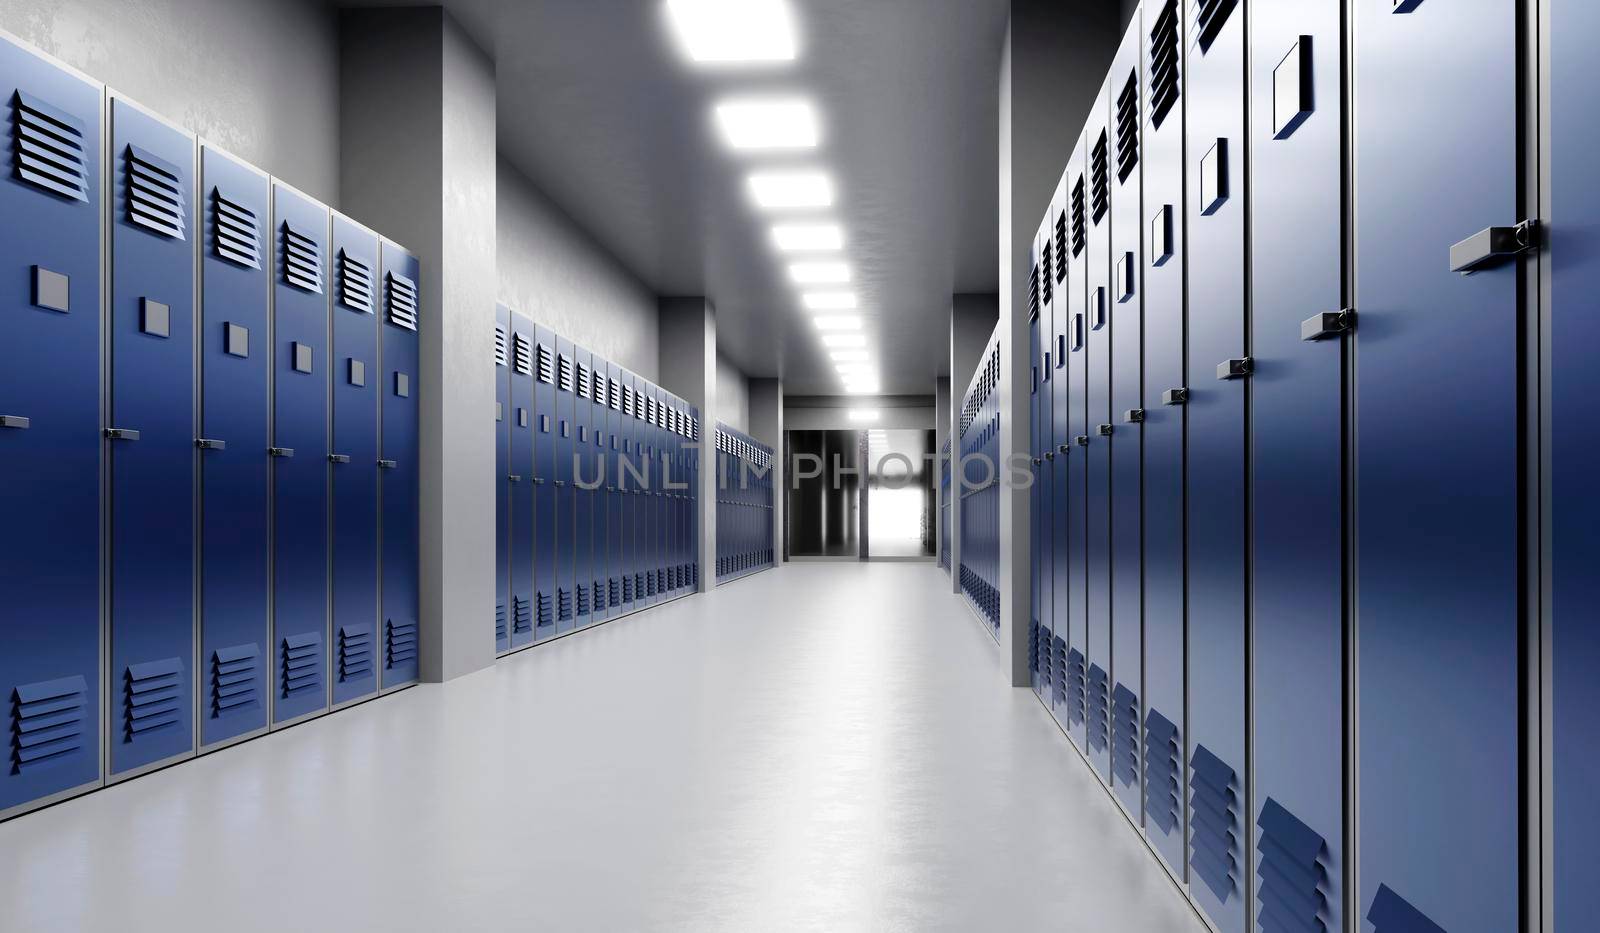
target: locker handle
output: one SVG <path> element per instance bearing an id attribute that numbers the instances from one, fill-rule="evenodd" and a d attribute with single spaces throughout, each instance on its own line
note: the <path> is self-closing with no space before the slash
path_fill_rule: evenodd
<path id="1" fill-rule="evenodd" d="M 1058 452 L 1063 455 L 1069 454 L 1070 450 L 1070 446 L 1066 444 L 1062 444 L 1058 446 Z"/>
<path id="2" fill-rule="evenodd" d="M 1304 320 L 1301 326 L 1301 340 L 1306 341 L 1317 341 L 1339 336 L 1353 328 L 1355 321 L 1355 310 L 1346 308 L 1338 311 L 1320 313 Z"/>
<path id="3" fill-rule="evenodd" d="M 330 454 L 328 457 L 329 462 L 335 464 L 349 464 L 351 459 L 348 455 L 337 454 Z"/>
<path id="4" fill-rule="evenodd" d="M 23 430 L 29 429 L 31 425 L 31 419 L 23 416 L 9 415 L 0 415 L 0 428 Z"/>
<path id="5" fill-rule="evenodd" d="M 395 469 L 399 466 L 396 460 L 381 459 L 376 462 L 380 469 Z"/>
<path id="6" fill-rule="evenodd" d="M 1037 457 L 1032 458 L 1032 463 L 1035 465 L 1040 465 L 1042 462 L 1041 458 Z M 1051 455 L 1047 454 L 1046 456 L 1048 457 Z"/>
<path id="7" fill-rule="evenodd" d="M 105 437 L 111 440 L 138 441 L 140 438 L 140 431 L 131 429 L 111 428 L 107 428 L 104 433 Z"/>
<path id="8" fill-rule="evenodd" d="M 293 458 L 295 453 L 294 448 L 273 447 L 269 447 L 268 452 L 270 457 L 279 458 Z"/>
<path id="9" fill-rule="evenodd" d="M 1102 423 L 1098 425 L 1097 432 L 1100 436 L 1112 436 L 1115 427 L 1111 424 Z"/>
<path id="10" fill-rule="evenodd" d="M 1045 459 L 1053 461 L 1055 456 L 1054 452 L 1045 452 Z M 1038 461 L 1034 461 L 1037 463 Z"/>
<path id="11" fill-rule="evenodd" d="M 1187 388 L 1181 387 L 1164 391 L 1162 396 L 1163 404 L 1168 405 L 1181 405 L 1186 403 L 1188 399 L 1188 392 Z"/>
<path id="12" fill-rule="evenodd" d="M 554 480 L 554 486 L 561 487 L 566 485 L 564 480 L 556 479 L 558 480 Z"/>
<path id="13" fill-rule="evenodd" d="M 1489 227 L 1453 245 L 1450 249 L 1450 266 L 1452 271 L 1467 275 L 1498 265 L 1537 246 L 1538 220 L 1529 219 L 1510 227 Z"/>
<path id="14" fill-rule="evenodd" d="M 224 440 L 208 438 L 197 438 L 194 445 L 199 449 L 204 450 L 225 450 L 227 445 Z"/>
<path id="15" fill-rule="evenodd" d="M 1088 446 L 1090 441 L 1089 435 L 1078 435 L 1075 439 L 1078 446 Z"/>
<path id="16" fill-rule="evenodd" d="M 539 477 L 535 477 L 533 481 L 535 485 L 541 485 L 545 482 L 544 478 Z"/>
<path id="17" fill-rule="evenodd" d="M 1145 418 L 1145 412 L 1143 408 L 1126 410 L 1124 416 L 1125 423 L 1136 424 L 1144 422 Z"/>
<path id="18" fill-rule="evenodd" d="M 1222 380 L 1230 380 L 1248 377 L 1253 371 L 1253 359 L 1248 357 L 1225 360 L 1217 365 L 1217 379 Z"/>
<path id="19" fill-rule="evenodd" d="M 522 480 L 522 476 L 518 474 L 510 474 L 507 478 L 509 482 L 514 483 L 520 483 Z"/>

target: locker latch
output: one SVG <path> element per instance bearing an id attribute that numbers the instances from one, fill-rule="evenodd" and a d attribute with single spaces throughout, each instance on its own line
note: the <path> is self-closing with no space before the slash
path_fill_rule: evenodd
<path id="1" fill-rule="evenodd" d="M 1058 452 L 1064 455 L 1069 454 L 1070 450 L 1070 446 L 1066 444 L 1058 445 Z"/>
<path id="2" fill-rule="evenodd" d="M 1187 388 L 1181 387 L 1163 391 L 1162 400 L 1164 405 L 1180 405 L 1185 404 L 1188 400 L 1188 392 Z"/>
<path id="3" fill-rule="evenodd" d="M 1222 380 L 1229 380 L 1247 377 L 1253 372 L 1253 359 L 1248 357 L 1225 360 L 1217 366 L 1217 379 Z"/>
<path id="4" fill-rule="evenodd" d="M 398 467 L 397 460 L 381 459 L 376 462 L 380 469 L 395 469 Z"/>
<path id="5" fill-rule="evenodd" d="M 293 458 L 295 453 L 294 448 L 274 447 L 269 447 L 268 452 L 270 457 L 279 458 Z"/>
<path id="6" fill-rule="evenodd" d="M 1355 321 L 1355 310 L 1346 308 L 1338 311 L 1320 313 L 1304 320 L 1301 326 L 1301 339 L 1305 341 L 1316 341 L 1339 336 L 1353 328 Z"/>
<path id="7" fill-rule="evenodd" d="M 1097 432 L 1100 436 L 1105 436 L 1107 437 L 1112 436 L 1115 427 L 1111 424 L 1103 423 L 1098 425 Z"/>
<path id="8" fill-rule="evenodd" d="M 1087 435 L 1078 435 L 1075 439 L 1078 446 L 1088 446 L 1090 439 Z"/>
<path id="9" fill-rule="evenodd" d="M 522 480 L 522 476 L 518 474 L 510 474 L 507 478 L 510 483 L 520 483 Z"/>
<path id="10" fill-rule="evenodd" d="M 140 439 L 140 431 L 131 429 L 111 428 L 107 428 L 104 432 L 105 437 L 110 440 L 137 441 Z"/>
<path id="11" fill-rule="evenodd" d="M 31 419 L 23 416 L 9 415 L 0 415 L 0 428 L 25 430 L 31 427 Z"/>
<path id="12" fill-rule="evenodd" d="M 565 481 L 558 479 L 554 481 L 554 486 L 561 487 L 565 486 Z"/>
<path id="13" fill-rule="evenodd" d="M 535 477 L 533 481 L 534 485 L 541 485 L 545 482 L 544 478 L 540 477 Z"/>
<path id="14" fill-rule="evenodd" d="M 1145 413 L 1144 409 L 1131 409 L 1124 412 L 1124 423 L 1135 424 L 1142 423 L 1145 419 Z"/>
<path id="15" fill-rule="evenodd" d="M 1045 459 L 1053 461 L 1055 454 L 1054 452 L 1046 452 Z"/>
<path id="16" fill-rule="evenodd" d="M 194 445 L 199 449 L 204 450 L 226 450 L 226 443 L 224 440 L 208 438 L 197 438 Z"/>
<path id="17" fill-rule="evenodd" d="M 1510 227 L 1489 227 L 1453 245 L 1450 250 L 1450 270 L 1467 275 L 1498 265 L 1537 246 L 1538 220 L 1529 219 Z"/>
<path id="18" fill-rule="evenodd" d="M 346 464 L 350 463 L 351 459 L 349 455 L 335 454 L 330 454 L 328 457 L 329 462 L 335 464 Z"/>

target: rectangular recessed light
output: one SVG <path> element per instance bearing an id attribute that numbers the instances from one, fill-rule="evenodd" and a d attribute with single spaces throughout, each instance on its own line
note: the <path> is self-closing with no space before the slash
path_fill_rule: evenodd
<path id="1" fill-rule="evenodd" d="M 852 362 L 865 361 L 869 359 L 869 353 L 864 350 L 835 350 L 830 352 L 830 358 L 835 362 Z"/>
<path id="2" fill-rule="evenodd" d="M 876 409 L 851 409 L 848 413 L 848 420 L 860 422 L 868 422 L 880 420 L 881 412 Z"/>
<path id="3" fill-rule="evenodd" d="M 843 240 L 842 229 L 836 224 L 780 224 L 773 227 L 771 233 L 775 245 L 779 250 L 787 252 L 817 252 L 836 251 L 843 248 Z"/>
<path id="4" fill-rule="evenodd" d="M 875 381 L 870 383 L 862 382 L 847 382 L 845 385 L 845 390 L 847 394 L 869 395 L 874 395 L 878 393 L 882 387 Z"/>
<path id="5" fill-rule="evenodd" d="M 858 307 L 858 297 L 852 292 L 813 292 L 802 295 L 802 301 L 805 307 L 810 310 L 852 310 Z"/>
<path id="6" fill-rule="evenodd" d="M 834 196 L 832 182 L 825 173 L 812 171 L 796 172 L 760 172 L 750 175 L 747 180 L 747 186 L 756 206 L 767 209 L 816 208 L 831 206 Z"/>
<path id="7" fill-rule="evenodd" d="M 824 334 L 821 339 L 824 345 L 830 348 L 859 348 L 866 346 L 866 337 L 860 334 Z"/>
<path id="8" fill-rule="evenodd" d="M 870 362 L 840 362 L 835 364 L 836 370 L 842 375 L 854 374 L 859 375 L 876 374 L 876 368 Z"/>
<path id="9" fill-rule="evenodd" d="M 808 263 L 794 263 L 789 266 L 789 271 L 792 281 L 801 284 L 845 283 L 851 281 L 850 267 L 844 263 L 834 262 L 810 262 Z"/>
<path id="10" fill-rule="evenodd" d="M 727 64 L 793 61 L 797 54 L 795 26 L 788 3 L 783 0 L 667 0 L 666 7 L 672 27 L 685 54 L 694 62 Z"/>
<path id="11" fill-rule="evenodd" d="M 725 101 L 714 107 L 715 121 L 724 140 L 730 148 L 737 150 L 814 149 L 818 144 L 818 123 L 815 111 L 811 104 L 803 100 L 756 100 Z"/>
<path id="12" fill-rule="evenodd" d="M 860 330 L 862 326 L 862 318 L 858 315 L 826 315 L 813 318 L 815 326 L 820 330 L 828 331 L 833 330 Z"/>

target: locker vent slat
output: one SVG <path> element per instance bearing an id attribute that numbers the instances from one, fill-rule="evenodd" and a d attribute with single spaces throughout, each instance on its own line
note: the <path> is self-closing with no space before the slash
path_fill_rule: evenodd
<path id="1" fill-rule="evenodd" d="M 346 626 L 339 629 L 337 651 L 337 675 L 340 682 L 346 682 L 371 677 L 373 670 L 374 648 L 372 632 L 364 628 Z"/>
<path id="2" fill-rule="evenodd" d="M 373 285 L 371 271 L 368 264 L 350 255 L 341 248 L 338 257 L 339 289 L 339 300 L 345 306 L 363 313 L 371 313 L 373 309 Z"/>
<path id="3" fill-rule="evenodd" d="M 1373 933 L 1445 933 L 1444 928 L 1435 923 L 1419 910 L 1384 884 L 1380 883 L 1366 917 L 1372 925 Z"/>
<path id="4" fill-rule="evenodd" d="M 67 113 L 17 90 L 12 96 L 13 170 L 17 179 L 55 195 L 81 201 L 88 200 L 88 186 L 84 162 L 84 123 Z"/>
<path id="5" fill-rule="evenodd" d="M 554 376 L 554 370 L 553 355 L 549 347 L 540 342 L 536 349 L 536 377 L 539 382 L 549 384 L 553 382 Z"/>
<path id="6" fill-rule="evenodd" d="M 577 370 L 576 393 L 579 398 L 589 398 L 591 393 L 590 373 L 588 367 L 580 362 L 577 365 Z"/>
<path id="7" fill-rule="evenodd" d="M 1030 319 L 1037 317 L 1040 309 L 1040 268 L 1036 262 L 1031 268 L 1029 279 L 1029 290 L 1028 305 Z"/>
<path id="8" fill-rule="evenodd" d="M 508 343 L 507 329 L 503 326 L 496 323 L 494 341 L 495 339 L 494 354 L 496 366 L 504 367 L 509 365 Z"/>
<path id="9" fill-rule="evenodd" d="M 1139 701 L 1137 695 L 1123 684 L 1117 683 L 1112 692 L 1111 715 L 1112 754 L 1112 777 L 1127 786 L 1136 786 L 1138 782 L 1139 766 Z"/>
<path id="10" fill-rule="evenodd" d="M 1053 261 L 1052 244 L 1047 236 L 1043 248 L 1039 275 L 1040 279 L 1040 299 L 1041 305 L 1049 305 L 1053 299 L 1053 288 L 1052 265 Z"/>
<path id="11" fill-rule="evenodd" d="M 573 391 L 573 366 L 572 361 L 566 354 L 558 354 L 558 381 L 557 385 L 559 390 L 569 392 Z"/>
<path id="12" fill-rule="evenodd" d="M 512 631 L 516 634 L 523 634 L 531 631 L 534 625 L 533 614 L 533 608 L 529 601 L 519 595 L 513 595 Z"/>
<path id="13" fill-rule="evenodd" d="M 1030 623 L 1028 646 L 1028 662 L 1030 670 L 1040 677 L 1041 689 L 1048 689 L 1048 665 L 1042 660 L 1041 643 L 1041 626 L 1035 618 Z"/>
<path id="14" fill-rule="evenodd" d="M 219 188 L 213 188 L 211 197 L 212 209 L 213 252 L 216 257 L 247 268 L 260 270 L 260 233 L 255 212 L 223 196 Z"/>
<path id="15" fill-rule="evenodd" d="M 1179 58 L 1180 49 L 1178 0 L 1167 0 L 1150 34 L 1148 71 L 1150 76 L 1150 117 L 1152 126 L 1158 129 L 1179 98 L 1180 89 Z"/>
<path id="16" fill-rule="evenodd" d="M 1152 707 L 1145 718 L 1145 795 L 1146 814 L 1166 835 L 1178 828 L 1181 816 L 1181 774 L 1182 746 L 1177 726 Z"/>
<path id="17" fill-rule="evenodd" d="M 1092 175 L 1091 204 L 1091 214 L 1092 220 L 1096 225 L 1102 220 L 1109 206 L 1108 144 L 1106 131 L 1102 130 L 1091 151 L 1091 171 Z"/>
<path id="18" fill-rule="evenodd" d="M 84 676 L 72 676 L 53 680 L 18 686 L 11 691 L 9 709 L 9 770 L 11 774 L 24 774 L 88 747 L 97 738 L 84 735 L 84 714 L 87 686 Z"/>
<path id="19" fill-rule="evenodd" d="M 576 585 L 576 611 L 577 615 L 582 616 L 590 614 L 590 599 L 589 588 L 587 584 L 581 582 Z"/>
<path id="20" fill-rule="evenodd" d="M 567 621 L 572 619 L 573 613 L 572 593 L 570 589 L 560 586 L 557 590 L 557 621 Z"/>
<path id="21" fill-rule="evenodd" d="M 597 370 L 592 375 L 592 387 L 591 398 L 597 405 L 606 406 L 608 397 L 608 381 L 605 374 Z"/>
<path id="22" fill-rule="evenodd" d="M 128 145 L 125 151 L 124 195 L 128 222 L 164 237 L 179 240 L 186 240 L 187 204 L 181 170 L 176 166 L 139 147 Z"/>
<path id="23" fill-rule="evenodd" d="M 219 718 L 228 714 L 256 709 L 260 707 L 260 647 L 255 642 L 215 650 L 210 656 L 209 689 L 211 718 Z"/>
<path id="24" fill-rule="evenodd" d="M 1047 658 L 1046 662 L 1050 669 L 1049 680 L 1052 691 L 1052 705 L 1066 703 L 1067 691 L 1067 643 L 1061 636 L 1050 633 L 1046 639 Z"/>
<path id="25" fill-rule="evenodd" d="M 551 594 L 540 590 L 536 595 L 536 625 L 541 628 L 548 627 L 554 623 Z"/>
<path id="26" fill-rule="evenodd" d="M 1198 45 L 1202 52 L 1208 51 L 1212 43 L 1220 33 L 1237 4 L 1237 0 L 1195 0 L 1195 14 L 1194 25 Z"/>
<path id="27" fill-rule="evenodd" d="M 1219 901 L 1225 902 L 1237 890 L 1237 815 L 1236 772 L 1202 745 L 1197 745 L 1190 761 L 1190 865 Z"/>
<path id="28" fill-rule="evenodd" d="M 1130 74 L 1117 102 L 1117 171 L 1119 183 L 1125 183 L 1139 162 L 1139 120 L 1138 115 L 1139 99 L 1138 74 L 1136 69 Z"/>
<path id="29" fill-rule="evenodd" d="M 1090 664 L 1088 673 L 1087 694 L 1088 713 L 1086 737 L 1090 747 L 1098 751 L 1108 748 L 1109 728 L 1109 702 L 1107 673 L 1097 664 Z"/>
<path id="30" fill-rule="evenodd" d="M 123 721 L 124 742 L 134 742 L 151 733 L 178 725 L 182 717 L 181 705 L 185 700 L 182 660 L 177 657 L 127 666 L 122 677 Z"/>
<path id="31" fill-rule="evenodd" d="M 1326 851 L 1325 839 L 1298 819 L 1270 796 L 1265 802 L 1257 822 L 1260 832 L 1256 843 L 1259 856 L 1258 915 L 1261 933 L 1295 933 L 1323 930 L 1330 889 L 1323 859 Z"/>
<path id="32" fill-rule="evenodd" d="M 280 683 L 279 695 L 283 698 L 289 698 L 320 689 L 322 685 L 321 671 L 322 661 L 322 633 L 313 631 L 283 638 L 279 643 L 279 658 L 278 662 Z"/>
<path id="33" fill-rule="evenodd" d="M 1084 722 L 1086 718 L 1085 658 L 1077 648 L 1071 648 L 1068 653 L 1067 670 L 1069 722 L 1076 723 Z"/>
<path id="34" fill-rule="evenodd" d="M 286 221 L 281 228 L 281 254 L 283 278 L 284 283 L 301 290 L 317 294 L 323 293 L 320 243 L 312 237 L 295 230 Z"/>
<path id="35" fill-rule="evenodd" d="M 1072 241 L 1071 248 L 1073 257 L 1080 255 L 1085 247 L 1087 226 L 1085 196 L 1085 183 L 1083 178 L 1080 174 L 1073 188 L 1071 198 L 1071 233 Z"/>
<path id="36" fill-rule="evenodd" d="M 497 643 L 504 642 L 507 637 L 507 607 L 505 603 L 501 602 L 496 604 L 495 626 L 496 638 Z"/>
<path id="37" fill-rule="evenodd" d="M 613 410 L 620 410 L 622 394 L 622 387 L 614 380 L 612 380 L 609 387 L 609 407 Z"/>
<path id="38" fill-rule="evenodd" d="M 387 309 L 389 322 L 394 325 L 414 332 L 418 330 L 418 299 L 416 283 L 404 276 L 394 272 L 389 272 L 386 277 L 387 283 Z"/>
<path id="39" fill-rule="evenodd" d="M 400 664 L 414 660 L 417 656 L 417 626 L 415 622 L 397 622 L 389 618 L 385 621 L 384 638 L 384 668 L 391 669 Z"/>
<path id="40" fill-rule="evenodd" d="M 1067 213 L 1064 208 L 1058 215 L 1055 224 L 1055 251 L 1056 259 L 1055 280 L 1058 285 L 1064 280 L 1067 272 Z"/>
<path id="41" fill-rule="evenodd" d="M 513 353 L 514 371 L 520 375 L 528 375 L 532 373 L 534 364 L 532 344 L 528 337 L 520 333 L 514 333 L 513 338 Z"/>

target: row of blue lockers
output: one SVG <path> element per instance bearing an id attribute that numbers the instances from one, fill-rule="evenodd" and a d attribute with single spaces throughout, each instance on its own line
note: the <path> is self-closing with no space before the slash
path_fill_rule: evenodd
<path id="1" fill-rule="evenodd" d="M 1001 468 L 1004 460 L 1000 447 L 1001 353 L 998 328 L 984 349 L 970 385 L 963 398 L 957 426 L 959 449 L 958 468 L 965 472 L 959 494 L 961 554 L 958 572 L 961 591 L 998 640 L 1001 625 L 1000 536 Z"/>
<path id="2" fill-rule="evenodd" d="M 774 566 L 774 515 L 773 451 L 771 447 L 719 422 L 716 428 L 718 478 L 716 508 L 717 522 L 716 582 L 721 583 Z"/>
<path id="3" fill-rule="evenodd" d="M 1534 219 L 1526 195 L 1534 110 L 1519 88 L 1536 51 L 1520 5 L 1492 0 L 1147 0 L 1121 46 L 1035 237 L 1031 280 L 1033 589 L 1030 652 L 1038 694 L 1205 918 L 1218 930 L 1501 933 L 1540 926 L 1587 930 L 1600 912 L 1590 880 L 1600 748 L 1594 729 L 1593 509 L 1583 476 L 1593 458 L 1595 215 L 1591 52 L 1555 59 L 1554 128 L 1540 144 L 1556 170 L 1553 210 L 1576 206 L 1566 224 Z M 1581 293 L 1569 320 L 1528 284 L 1540 267 L 1523 256 L 1543 238 L 1555 255 L 1549 293 Z M 1593 37 L 1600 14 L 1569 5 L 1565 29 Z M 1569 676 L 1551 678 L 1551 658 L 1572 658 Z"/>
<path id="4" fill-rule="evenodd" d="M 89 80 L 15 43 L 0 39 L 0 71 L 10 155 L 0 193 L 0 512 L 0 690 L 4 690 L 6 758 L 0 773 L 0 816 L 10 815 L 409 684 L 417 678 L 417 374 L 418 263 L 407 251 Z"/>
<path id="5" fill-rule="evenodd" d="M 693 405 L 502 305 L 497 308 L 495 339 L 497 471 L 496 649 L 504 653 L 695 591 L 698 586 L 698 538 L 699 412 Z"/>

